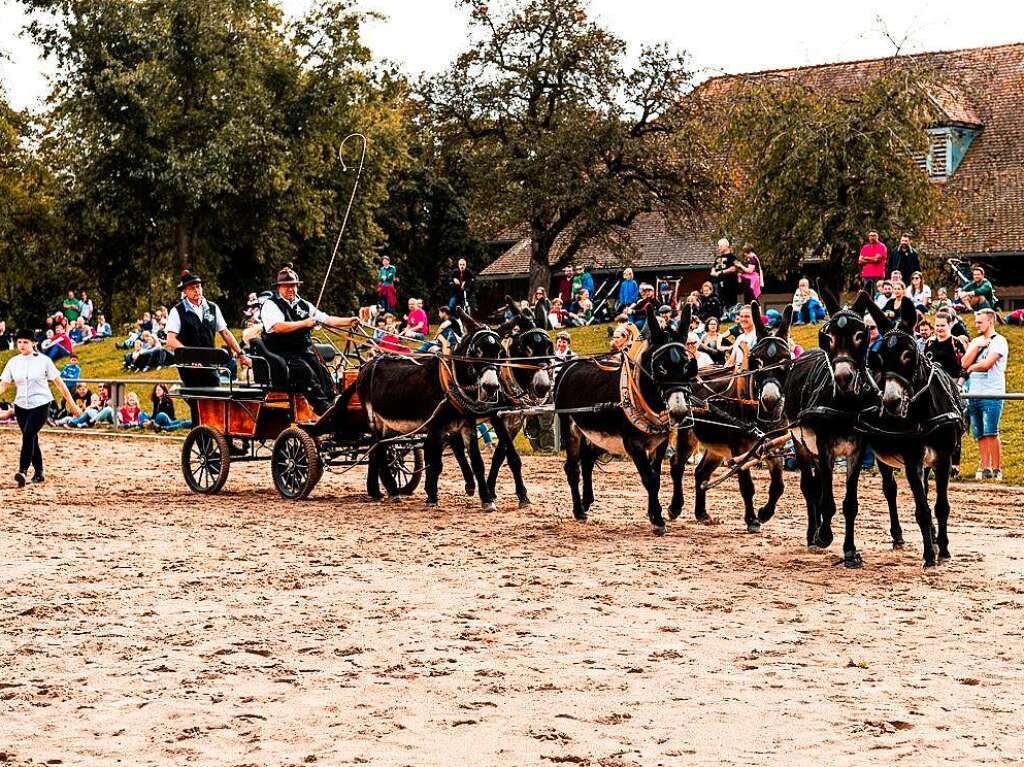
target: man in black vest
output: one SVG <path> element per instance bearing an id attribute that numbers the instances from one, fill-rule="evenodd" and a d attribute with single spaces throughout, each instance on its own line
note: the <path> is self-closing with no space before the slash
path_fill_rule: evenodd
<path id="1" fill-rule="evenodd" d="M 182 295 L 182 300 L 170 310 L 165 325 L 167 337 L 166 348 L 172 351 L 182 346 L 208 348 L 216 348 L 215 336 L 220 335 L 225 345 L 241 365 L 250 367 L 250 361 L 229 329 L 218 306 L 203 297 L 202 279 L 198 276 L 186 270 L 182 272 L 177 288 Z"/>
<path id="2" fill-rule="evenodd" d="M 263 341 L 268 350 L 284 358 L 288 365 L 290 378 L 301 385 L 314 411 L 320 416 L 330 407 L 335 397 L 335 386 L 330 374 L 313 349 L 312 329 L 319 325 L 346 330 L 359 324 L 358 317 L 345 318 L 328 315 L 297 295 L 297 289 L 301 282 L 289 263 L 279 271 L 275 285 L 276 294 L 262 304 L 260 316 L 264 330 Z"/>

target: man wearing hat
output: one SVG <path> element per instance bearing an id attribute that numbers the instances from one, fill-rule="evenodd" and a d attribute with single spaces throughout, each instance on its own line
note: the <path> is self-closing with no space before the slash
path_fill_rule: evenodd
<path id="1" fill-rule="evenodd" d="M 287 362 L 291 379 L 301 383 L 314 410 L 318 415 L 323 414 L 334 401 L 335 387 L 330 374 L 313 349 L 312 329 L 318 325 L 341 329 L 354 328 L 359 322 L 357 317 L 345 318 L 327 315 L 307 301 L 298 297 L 297 290 L 301 282 L 289 263 L 278 272 L 275 284 L 276 293 L 262 304 L 260 315 L 264 331 L 262 340 L 269 351 L 282 357 Z"/>
<path id="2" fill-rule="evenodd" d="M 199 276 L 186 270 L 181 273 L 177 288 L 183 295 L 182 300 L 170 310 L 165 325 L 167 340 L 166 347 L 172 351 L 182 346 L 191 347 L 216 348 L 215 337 L 219 334 L 234 357 L 244 366 L 250 366 L 250 361 L 229 329 L 218 306 L 203 297 L 202 281 Z"/>

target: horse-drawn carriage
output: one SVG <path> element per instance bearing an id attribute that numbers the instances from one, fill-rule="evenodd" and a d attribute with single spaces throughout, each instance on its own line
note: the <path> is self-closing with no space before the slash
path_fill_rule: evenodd
<path id="1" fill-rule="evenodd" d="M 221 383 L 230 359 L 226 349 L 178 348 L 174 358 L 184 385 L 176 392 L 190 407 L 193 426 L 182 447 L 181 462 L 184 478 L 191 491 L 204 494 L 218 493 L 224 486 L 232 463 L 269 460 L 275 486 L 283 498 L 297 500 L 309 496 L 327 467 L 350 467 L 367 464 L 371 451 L 383 451 L 381 464 L 389 472 L 401 494 L 411 494 L 419 483 L 423 465 L 422 437 L 408 437 L 379 442 L 370 432 L 366 416 L 357 395 L 318 418 L 299 387 L 291 383 L 287 362 L 256 339 L 251 344 L 252 380 L 241 385 L 230 379 Z M 317 344 L 317 351 L 336 377 L 340 390 L 352 384 L 358 374 L 358 356 L 339 355 L 335 347 Z"/>

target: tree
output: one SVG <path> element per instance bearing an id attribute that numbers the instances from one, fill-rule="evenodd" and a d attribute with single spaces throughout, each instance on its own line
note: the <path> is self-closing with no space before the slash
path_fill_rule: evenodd
<path id="1" fill-rule="evenodd" d="M 475 229 L 486 236 L 507 228 L 526 228 L 531 240 L 530 288 L 549 285 L 551 270 L 571 262 L 584 247 L 600 241 L 624 253 L 629 247 L 623 233 L 640 213 L 658 210 L 673 223 L 714 208 L 720 187 L 701 116 L 700 101 L 686 97 L 692 85 L 683 55 L 671 53 L 666 45 L 643 48 L 635 68 L 625 66 L 625 43 L 588 18 L 586 0 L 525 0 L 503 11 L 484 0 L 461 0 L 470 8 L 472 23 L 479 38 L 449 69 L 423 85 L 423 94 L 439 134 L 451 154 L 462 154 L 471 184 L 471 210 Z"/>
<path id="2" fill-rule="evenodd" d="M 935 107 L 929 95 L 935 84 L 929 73 L 896 57 L 859 79 L 836 88 L 815 80 L 815 69 L 805 77 L 768 78 L 755 76 L 738 82 L 712 84 L 708 95 L 730 105 L 723 138 L 733 163 L 737 192 L 730 207 L 729 228 L 762 245 L 765 265 L 778 274 L 792 273 L 809 254 L 827 259 L 829 279 L 837 289 L 850 284 L 859 271 L 856 255 L 869 230 L 878 230 L 884 239 L 898 239 L 901 232 L 921 232 L 938 220 L 944 199 L 916 162 L 927 150 L 927 128 L 935 121 Z"/>
<path id="3" fill-rule="evenodd" d="M 151 271 L 156 274 L 158 296 L 172 295 L 173 275 L 182 267 L 198 268 L 231 315 L 237 316 L 247 292 L 261 288 L 283 262 L 293 261 L 311 285 L 320 284 L 355 176 L 341 173 L 337 152 L 344 136 L 358 130 L 371 138 L 367 165 L 335 270 L 350 279 L 333 279 L 325 299 L 333 304 L 357 299 L 371 279 L 369 265 L 383 236 L 373 217 L 384 198 L 393 159 L 404 150 L 403 83 L 376 67 L 358 35 L 364 16 L 351 0 L 322 0 L 304 17 L 288 24 L 274 0 L 231 0 L 201 4 L 188 0 L 22 0 L 38 13 L 29 31 L 58 66 L 49 116 L 48 155 L 65 187 L 61 208 L 75 234 L 72 242 L 96 279 L 110 292 L 135 292 Z"/>

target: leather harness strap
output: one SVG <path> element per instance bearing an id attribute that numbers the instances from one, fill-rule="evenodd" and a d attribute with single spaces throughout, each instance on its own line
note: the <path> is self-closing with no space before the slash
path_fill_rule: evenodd
<path id="1" fill-rule="evenodd" d="M 623 362 L 621 366 L 619 383 L 620 395 L 620 402 L 624 415 L 631 424 L 644 434 L 653 435 L 667 433 L 669 420 L 667 412 L 659 413 L 655 411 L 648 405 L 641 392 L 639 380 L 640 365 L 629 355 L 623 355 Z"/>

